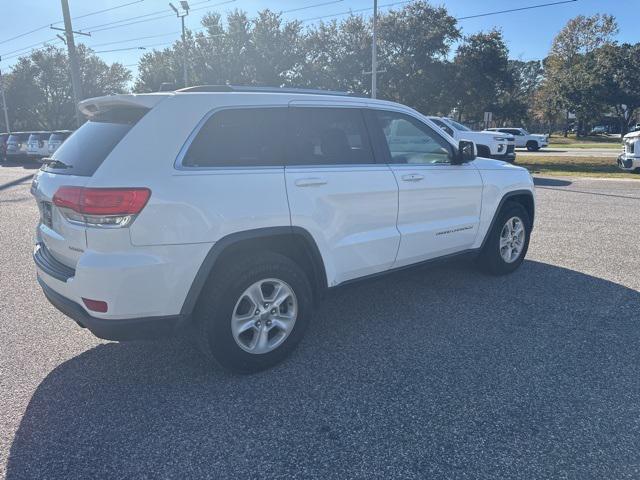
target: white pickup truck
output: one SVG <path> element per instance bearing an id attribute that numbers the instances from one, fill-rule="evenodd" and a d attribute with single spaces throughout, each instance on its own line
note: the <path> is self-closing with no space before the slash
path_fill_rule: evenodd
<path id="1" fill-rule="evenodd" d="M 515 141 L 513 136 L 509 134 L 483 131 L 473 131 L 468 127 L 448 117 L 427 117 L 456 141 L 465 140 L 473 141 L 476 144 L 478 156 L 506 161 L 510 163 L 515 163 Z"/>
<path id="2" fill-rule="evenodd" d="M 617 162 L 618 166 L 623 170 L 633 172 L 640 173 L 640 130 L 626 134 L 623 138 L 623 153 L 618 157 Z"/>
<path id="3" fill-rule="evenodd" d="M 531 134 L 523 128 L 491 128 L 486 131 L 493 132 L 497 132 L 514 135 L 515 141 L 516 148 L 527 148 L 528 151 L 537 151 L 541 148 L 547 147 L 549 143 L 548 140 L 548 135 L 536 134 Z"/>

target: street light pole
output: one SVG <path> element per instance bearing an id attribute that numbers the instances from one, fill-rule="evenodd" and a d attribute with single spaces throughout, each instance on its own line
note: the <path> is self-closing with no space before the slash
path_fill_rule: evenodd
<path id="1" fill-rule="evenodd" d="M 183 10 L 183 14 L 171 3 L 168 4 L 175 13 L 177 17 L 181 19 L 182 34 L 183 58 L 183 77 L 184 87 L 188 87 L 188 81 L 187 64 L 188 60 L 187 55 L 187 50 L 185 28 L 185 18 L 189 13 L 189 6 L 187 1 L 182 0 L 180 3 Z"/>
<path id="2" fill-rule="evenodd" d="M 377 92 L 377 13 L 378 5 L 377 0 L 374 0 L 373 24 L 372 41 L 372 57 L 371 98 L 376 98 Z"/>

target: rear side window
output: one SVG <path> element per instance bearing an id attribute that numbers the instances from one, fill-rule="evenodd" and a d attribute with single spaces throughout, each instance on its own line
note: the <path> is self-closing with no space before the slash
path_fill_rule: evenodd
<path id="1" fill-rule="evenodd" d="M 57 161 L 45 165 L 44 169 L 55 173 L 82 176 L 92 176 L 108 155 L 130 130 L 148 110 L 139 108 L 119 108 L 96 115 L 77 130 L 55 151 L 51 158 Z"/>
<path id="2" fill-rule="evenodd" d="M 284 127 L 286 123 L 287 107 L 276 108 L 255 108 L 222 110 L 215 113 L 209 118 L 198 132 L 188 149 L 182 161 L 182 165 L 186 167 L 226 167 L 249 166 L 281 166 L 285 165 L 284 156 Z"/>
<path id="3" fill-rule="evenodd" d="M 288 133 L 289 137 L 287 143 L 289 147 L 288 163 L 292 165 L 322 165 L 345 164 L 360 164 L 375 163 L 361 110 L 352 108 L 294 107 L 290 111 Z"/>

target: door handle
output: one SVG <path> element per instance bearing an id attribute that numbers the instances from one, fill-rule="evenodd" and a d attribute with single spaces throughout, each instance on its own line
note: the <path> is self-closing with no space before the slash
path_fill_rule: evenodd
<path id="1" fill-rule="evenodd" d="M 424 176 L 420 174 L 413 173 L 411 174 L 406 174 L 401 177 L 403 181 L 411 182 L 415 182 L 420 181 L 424 179 Z"/>
<path id="2" fill-rule="evenodd" d="M 315 177 L 311 177 L 309 178 L 302 178 L 295 181 L 295 185 L 299 187 L 314 186 L 324 185 L 327 184 L 327 180 L 323 178 Z"/>

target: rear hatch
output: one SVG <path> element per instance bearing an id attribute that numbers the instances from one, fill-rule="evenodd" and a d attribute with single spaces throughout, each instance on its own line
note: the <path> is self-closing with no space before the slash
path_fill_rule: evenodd
<path id="1" fill-rule="evenodd" d="M 86 231 L 87 227 L 79 214 L 73 219 L 61 208 L 54 204 L 54 197 L 61 187 L 85 187 L 116 145 L 123 139 L 133 126 L 149 109 L 134 107 L 116 107 L 95 115 L 71 135 L 55 152 L 50 158 L 44 159 L 44 164 L 34 179 L 32 186 L 32 192 L 37 202 L 40 213 L 40 220 L 37 231 L 38 241 L 54 259 L 68 267 L 74 268 L 87 246 Z"/>

